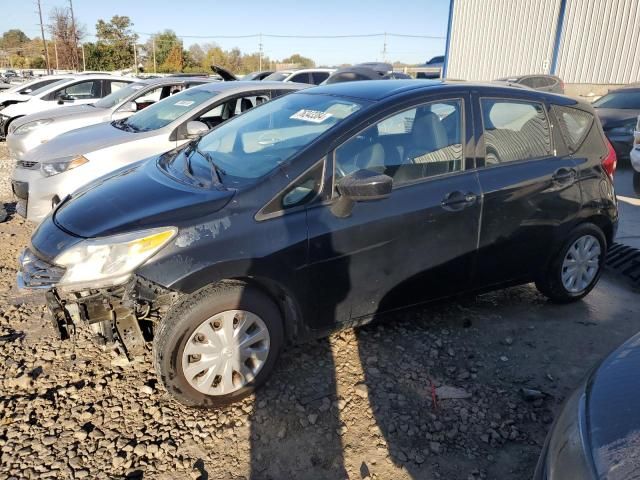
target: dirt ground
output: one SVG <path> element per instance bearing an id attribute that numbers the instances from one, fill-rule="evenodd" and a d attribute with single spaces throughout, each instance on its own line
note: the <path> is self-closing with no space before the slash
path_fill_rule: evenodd
<path id="1" fill-rule="evenodd" d="M 94 346 L 83 332 L 75 343 L 58 341 L 41 304 L 41 297 L 15 291 L 16 257 L 29 239 L 31 227 L 15 216 L 0 226 L 0 478 L 61 478 L 338 479 L 530 479 L 548 428 L 565 397 L 596 362 L 640 328 L 640 303 L 637 295 L 621 279 L 606 274 L 595 290 L 582 302 L 563 306 L 550 304 L 530 285 L 403 311 L 367 326 L 344 331 L 324 340 L 287 348 L 267 386 L 245 401 L 218 411 L 189 410 L 173 402 L 157 382 L 148 355 L 128 365 Z M 520 390 L 524 387 L 544 392 L 542 398 L 527 401 Z M 6 159 L 5 145 L 0 143 L 0 159 Z"/>

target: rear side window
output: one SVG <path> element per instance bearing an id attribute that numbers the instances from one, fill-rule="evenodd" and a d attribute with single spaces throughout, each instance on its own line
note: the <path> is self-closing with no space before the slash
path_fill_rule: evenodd
<path id="1" fill-rule="evenodd" d="M 516 100 L 492 99 L 481 99 L 486 165 L 490 165 L 514 161 L 545 157 L 552 155 L 552 147 L 550 127 L 543 104 Z"/>
<path id="2" fill-rule="evenodd" d="M 567 146 L 571 152 L 577 151 L 584 141 L 595 118 L 588 112 L 569 107 L 554 105 L 552 109 L 557 119 L 561 134 Z"/>
<path id="3" fill-rule="evenodd" d="M 312 72 L 313 84 L 318 85 L 328 78 L 330 73 L 326 72 Z"/>

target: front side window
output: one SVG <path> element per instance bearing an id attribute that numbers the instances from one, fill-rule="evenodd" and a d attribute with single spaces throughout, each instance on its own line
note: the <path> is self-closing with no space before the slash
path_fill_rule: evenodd
<path id="1" fill-rule="evenodd" d="M 191 157 L 187 159 L 185 155 L 190 150 L 186 148 L 160 166 L 179 179 L 185 170 L 184 162 L 188 163 L 188 171 L 194 172 L 194 176 L 211 176 L 213 164 L 223 184 L 233 186 L 249 183 L 263 176 L 290 159 L 324 133 L 339 124 L 366 105 L 367 101 L 326 95 L 297 93 L 278 98 L 258 108 L 253 108 L 221 125 L 197 141 Z"/>
<path id="2" fill-rule="evenodd" d="M 318 85 L 319 85 L 329 77 L 329 72 L 312 72 L 313 84 Z"/>
<path id="3" fill-rule="evenodd" d="M 290 80 L 291 82 L 306 83 L 310 83 L 309 77 L 309 73 L 299 73 L 301 74 L 294 75 Z"/>
<path id="4" fill-rule="evenodd" d="M 191 112 L 199 106 L 214 97 L 219 92 L 214 92 L 206 89 L 194 88 L 178 93 L 150 106 L 126 119 L 121 124 L 124 129 L 128 128 L 134 131 L 150 131 L 159 129 L 164 127 L 180 117 Z"/>
<path id="5" fill-rule="evenodd" d="M 100 98 L 101 96 L 101 89 L 100 80 L 92 80 L 74 84 L 60 90 L 57 94 L 58 97 L 63 96 L 67 96 L 78 100 Z"/>
<path id="6" fill-rule="evenodd" d="M 337 180 L 358 170 L 370 170 L 392 176 L 394 186 L 438 175 L 460 171 L 463 167 L 462 127 L 463 123 L 462 101 L 458 99 L 428 103 L 403 111 L 385 119 L 363 131 L 339 147 L 335 153 L 336 163 L 335 174 Z"/>
<path id="7" fill-rule="evenodd" d="M 489 165 L 548 156 L 552 154 L 551 137 L 550 128 L 543 104 L 516 100 L 492 99 L 483 98 L 481 102 L 485 149 L 486 153 L 485 164 Z"/>
<path id="8" fill-rule="evenodd" d="M 111 108 L 117 105 L 123 101 L 130 96 L 139 91 L 146 86 L 142 83 L 133 83 L 121 88 L 114 90 L 112 85 L 112 93 L 104 97 L 95 103 L 94 105 L 99 108 Z"/>

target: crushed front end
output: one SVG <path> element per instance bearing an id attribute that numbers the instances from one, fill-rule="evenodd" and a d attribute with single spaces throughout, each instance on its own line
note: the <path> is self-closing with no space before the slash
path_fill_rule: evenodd
<path id="1" fill-rule="evenodd" d="M 37 256 L 31 249 L 26 249 L 19 258 L 20 267 L 17 280 L 18 288 L 45 290 L 46 303 L 55 329 L 61 339 L 68 339 L 75 335 L 76 329 L 86 325 L 91 329 L 98 345 L 119 350 L 131 359 L 144 351 L 145 344 L 153 338 L 154 327 L 178 297 L 178 293 L 166 289 L 137 275 L 133 275 L 126 283 L 118 286 L 105 288 L 87 288 L 76 291 L 58 288 L 58 284 L 65 272 L 65 268 L 50 263 Z"/>

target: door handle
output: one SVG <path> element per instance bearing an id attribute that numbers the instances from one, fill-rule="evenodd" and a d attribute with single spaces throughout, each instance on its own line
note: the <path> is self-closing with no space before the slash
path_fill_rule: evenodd
<path id="1" fill-rule="evenodd" d="M 450 211 L 454 211 L 461 210 L 474 204 L 477 198 L 475 194 L 470 192 L 464 193 L 460 191 L 456 191 L 448 193 L 441 202 L 441 207 L 446 210 Z"/>
<path id="2" fill-rule="evenodd" d="M 571 168 L 564 168 L 564 167 L 556 170 L 552 176 L 552 180 L 558 183 L 569 184 L 575 182 L 577 175 L 576 171 Z"/>

